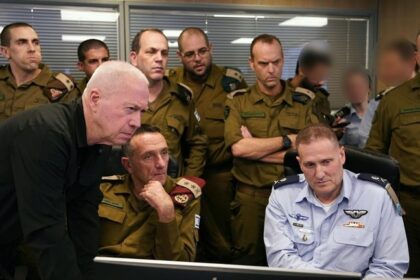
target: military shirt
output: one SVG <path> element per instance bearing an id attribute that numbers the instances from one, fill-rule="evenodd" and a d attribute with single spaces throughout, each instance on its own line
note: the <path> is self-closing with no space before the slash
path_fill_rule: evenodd
<path id="1" fill-rule="evenodd" d="M 202 84 L 198 84 L 188 80 L 183 67 L 169 72 L 169 77 L 174 80 L 185 84 L 193 90 L 193 97 L 200 119 L 200 125 L 204 133 L 208 138 L 208 149 L 207 166 L 219 166 L 225 164 L 231 164 L 232 158 L 231 152 L 227 148 L 224 142 L 224 107 L 227 96 L 227 94 L 235 90 L 248 87 L 239 70 L 226 67 L 222 67 L 212 64 L 210 73 L 206 81 Z"/>
<path id="2" fill-rule="evenodd" d="M 188 89 L 165 78 L 163 90 L 155 100 L 149 104 L 148 110 L 142 114 L 141 124 L 149 124 L 159 127 L 167 142 L 171 156 L 179 162 L 180 166 L 180 174 L 195 176 L 201 176 L 205 163 L 207 151 L 207 138 L 201 131 L 197 114 L 195 112 L 194 102 L 191 101 L 191 94 Z"/>
<path id="3" fill-rule="evenodd" d="M 313 111 L 318 117 L 319 121 L 328 125 L 332 124 L 334 120 L 333 116 L 331 114 L 331 107 L 330 103 L 328 99 L 329 94 L 326 90 L 322 88 L 318 88 L 314 93 L 315 93 L 315 98 L 313 101 Z"/>
<path id="4" fill-rule="evenodd" d="M 366 145 L 366 149 L 377 151 L 391 156 L 400 162 L 400 180 L 402 184 L 409 186 L 420 186 L 420 77 L 419 73 L 416 77 L 393 89 L 383 97 L 377 109 L 373 120 L 371 132 Z"/>
<path id="5" fill-rule="evenodd" d="M 16 114 L 17 113 L 42 104 L 60 102 L 68 102 L 75 99 L 81 95 L 71 78 L 62 73 L 52 73 L 46 65 L 40 64 L 41 71 L 37 77 L 31 81 L 21 85 L 17 86 L 9 66 L 4 66 L 0 67 L 0 122 Z"/>
<path id="6" fill-rule="evenodd" d="M 352 104 L 347 104 L 346 106 L 351 109 L 350 110 L 350 114 L 343 118 L 347 121 L 351 123 L 345 128 L 343 137 L 340 140 L 340 144 L 355 147 L 359 147 L 361 139 L 360 133 L 359 131 L 361 123 L 364 117 L 360 117 L 357 113 L 355 109 Z"/>
<path id="7" fill-rule="evenodd" d="M 226 101 L 226 114 L 225 137 L 226 145 L 229 147 L 243 138 L 241 131 L 241 126 L 245 125 L 254 137 L 261 138 L 277 137 L 289 134 L 295 134 L 308 125 L 317 122 L 317 120 L 312 113 L 310 99 L 297 101 L 295 100 L 297 95 L 293 94 L 290 87 L 282 80 L 283 91 L 274 102 L 270 97 L 263 94 L 256 85 L 247 90 L 245 94 L 235 94 L 233 98 Z M 270 186 L 272 182 L 282 176 L 284 169 L 282 164 L 267 163 L 241 158 L 234 158 L 232 173 L 235 178 L 240 182 L 258 187 L 263 187 Z"/>
<path id="8" fill-rule="evenodd" d="M 101 233 L 99 254 L 104 255 L 150 259 L 186 261 L 194 261 L 198 236 L 200 204 L 200 200 L 196 198 L 192 198 L 186 202 L 185 207 L 176 206 L 176 216 L 175 220 L 169 223 L 163 223 L 159 222 L 157 212 L 146 201 L 138 200 L 132 192 L 133 186 L 132 179 L 127 175 L 108 181 L 104 181 L 100 187 L 103 193 L 104 198 L 99 206 L 99 214 L 101 222 Z M 164 185 L 165 190 L 169 193 L 174 189 L 175 185 L 180 179 L 168 178 Z"/>
<path id="9" fill-rule="evenodd" d="M 294 269 L 319 269 L 337 271 L 359 272 L 367 278 L 374 277 L 391 279 L 403 277 L 407 270 L 409 261 L 408 248 L 402 217 L 398 213 L 380 178 L 368 174 L 359 175 L 344 169 L 342 189 L 339 195 L 329 209 L 325 209 L 315 195 L 302 174 L 280 180 L 274 184 L 266 211 L 264 230 L 264 238 L 269 266 Z"/>
<path id="10" fill-rule="evenodd" d="M 78 82 L 78 87 L 81 93 L 82 95 L 86 87 L 89 80 L 88 77 L 84 77 L 83 79 Z"/>

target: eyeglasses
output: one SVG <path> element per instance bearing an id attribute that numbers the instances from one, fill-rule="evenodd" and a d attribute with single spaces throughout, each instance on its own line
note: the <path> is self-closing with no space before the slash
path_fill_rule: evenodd
<path id="1" fill-rule="evenodd" d="M 205 47 L 204 47 L 196 51 L 190 51 L 183 53 L 182 54 L 183 57 L 187 59 L 192 59 L 196 56 L 195 55 L 202 57 L 207 54 L 210 50 L 209 48 Z"/>

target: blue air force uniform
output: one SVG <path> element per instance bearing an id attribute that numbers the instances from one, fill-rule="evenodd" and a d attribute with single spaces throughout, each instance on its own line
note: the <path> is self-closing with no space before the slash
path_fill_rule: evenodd
<path id="1" fill-rule="evenodd" d="M 322 205 L 312 191 L 302 174 L 286 178 L 275 182 L 266 211 L 264 235 L 268 264 L 272 267 L 277 267 L 299 269 L 320 269 L 334 271 L 360 272 L 367 278 L 373 277 L 402 278 L 408 267 L 409 258 L 407 242 L 402 217 L 384 187 L 384 181 L 377 177 L 365 174 L 356 174 L 344 169 L 343 178 L 343 187 L 340 194 L 332 205 L 328 206 Z"/>

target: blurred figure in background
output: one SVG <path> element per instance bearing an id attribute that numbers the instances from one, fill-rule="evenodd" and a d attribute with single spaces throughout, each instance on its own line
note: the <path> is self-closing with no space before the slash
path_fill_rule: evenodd
<path id="1" fill-rule="evenodd" d="M 369 96 L 371 85 L 371 77 L 365 69 L 353 67 L 346 71 L 343 80 L 345 98 L 350 102 L 346 105 L 350 110 L 350 114 L 344 117 L 344 120 L 350 123 L 344 130 L 344 134 L 340 141 L 341 144 L 357 147 L 360 145 L 360 138 L 359 127 L 368 108 Z"/>
<path id="2" fill-rule="evenodd" d="M 369 102 L 368 109 L 360 125 L 359 131 L 361 139 L 358 146 L 362 149 L 365 145 L 370 132 L 374 115 L 380 101 L 390 90 L 413 78 L 418 70 L 418 65 L 416 62 L 416 53 L 417 49 L 415 44 L 406 39 L 397 39 L 386 45 L 381 51 L 379 57 L 378 74 L 378 78 L 386 87 L 386 89 L 378 93 L 374 99 Z"/>

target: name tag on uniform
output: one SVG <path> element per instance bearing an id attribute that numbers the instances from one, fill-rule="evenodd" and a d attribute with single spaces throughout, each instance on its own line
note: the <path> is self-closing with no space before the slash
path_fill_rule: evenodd
<path id="1" fill-rule="evenodd" d="M 241 112 L 241 117 L 244 118 L 264 118 L 265 116 L 265 112 Z"/>

